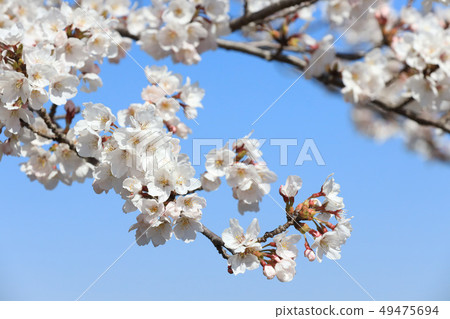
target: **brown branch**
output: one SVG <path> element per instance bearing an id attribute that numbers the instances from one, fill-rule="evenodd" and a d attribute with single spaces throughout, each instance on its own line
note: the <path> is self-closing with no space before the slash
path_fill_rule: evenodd
<path id="1" fill-rule="evenodd" d="M 68 145 L 70 149 L 76 153 L 79 157 L 84 159 L 88 162 L 94 165 L 98 165 L 99 161 L 95 158 L 89 157 L 84 157 L 80 155 L 76 149 L 75 145 L 70 141 L 67 138 L 65 134 L 61 133 L 57 126 L 51 119 L 49 115 L 44 108 L 41 109 L 36 111 L 36 112 L 44 121 L 48 128 L 52 131 L 55 136 L 56 137 L 50 138 L 54 141 L 58 143 L 63 143 Z"/>
<path id="2" fill-rule="evenodd" d="M 128 32 L 128 30 L 124 29 L 117 29 L 116 31 L 123 37 L 127 37 L 135 41 L 138 41 L 139 40 L 139 36 L 134 35 Z"/>
<path id="3" fill-rule="evenodd" d="M 300 70 L 304 70 L 307 64 L 305 61 L 295 56 L 291 56 L 282 54 L 276 54 L 268 50 L 262 49 L 243 42 L 237 42 L 221 39 L 217 39 L 217 43 L 219 47 L 228 50 L 236 51 L 248 54 L 259 57 L 268 61 L 273 61 L 271 60 L 282 62 L 294 66 Z"/>
<path id="4" fill-rule="evenodd" d="M 201 233 L 210 240 L 224 259 L 228 259 L 230 257 L 226 252 L 225 248 L 225 244 L 221 238 L 213 232 L 203 225 L 203 229 Z M 232 250 L 228 249 L 231 253 L 235 253 Z"/>
<path id="5" fill-rule="evenodd" d="M 259 11 L 246 15 L 244 15 L 231 21 L 230 26 L 231 30 L 234 31 L 238 30 L 247 25 L 253 22 L 257 22 L 261 21 L 275 13 L 279 11 L 287 8 L 305 3 L 309 5 L 318 1 L 316 0 L 281 0 L 274 3 L 264 8 Z"/>
<path id="6" fill-rule="evenodd" d="M 305 1 L 298 5 L 287 8 L 270 16 L 265 19 L 264 18 L 264 23 L 272 22 L 272 21 L 286 17 L 296 13 L 297 12 L 303 8 L 309 7 L 313 4 L 319 0 L 314 0 L 316 1 Z M 303 28 L 308 24 L 304 24 L 306 25 L 301 28 Z"/>
<path id="7" fill-rule="evenodd" d="M 244 53 L 259 57 L 269 61 L 277 61 L 291 65 L 297 68 L 301 71 L 304 71 L 307 65 L 306 62 L 294 56 L 279 54 L 277 55 L 271 52 L 271 50 L 263 49 L 253 46 L 247 43 L 218 39 L 217 42 L 219 47 L 225 49 Z M 405 107 L 414 100 L 410 98 L 395 106 L 390 106 L 378 100 L 370 101 L 368 104 L 372 105 L 384 111 L 391 112 L 397 114 L 414 121 L 421 125 L 428 126 L 440 129 L 447 133 L 450 133 L 450 128 L 446 124 L 441 121 L 427 118 Z M 328 86 L 331 85 L 338 88 L 342 88 L 344 85 L 340 76 L 333 74 L 325 73 L 315 79 Z"/>
<path id="8" fill-rule="evenodd" d="M 271 231 L 265 233 L 262 237 L 258 238 L 258 242 L 265 242 L 268 240 L 266 239 L 272 238 L 277 235 L 286 231 L 290 226 L 294 225 L 295 221 L 295 219 L 294 219 L 288 215 L 287 216 L 289 220 L 285 223 L 286 224 L 281 225 L 275 229 Z"/>
<path id="9" fill-rule="evenodd" d="M 248 11 L 248 0 L 244 0 L 243 6 L 244 14 L 242 15 L 247 16 L 249 12 Z"/>
<path id="10" fill-rule="evenodd" d="M 367 54 L 364 52 L 336 52 L 336 57 L 340 58 L 344 60 L 350 60 L 348 61 L 358 60 L 364 57 Z"/>
<path id="11" fill-rule="evenodd" d="M 43 133 L 36 130 L 32 127 L 28 123 L 23 121 L 24 120 L 20 120 L 21 125 L 24 127 L 25 127 L 31 131 L 35 134 L 39 136 L 50 140 L 54 140 L 55 138 L 55 136 L 51 136 Z"/>
<path id="12" fill-rule="evenodd" d="M 419 124 L 425 126 L 429 126 L 440 129 L 447 133 L 450 133 L 450 128 L 438 120 L 433 120 L 422 116 L 411 110 L 404 107 L 405 106 L 413 101 L 413 99 L 409 98 L 399 105 L 393 107 L 387 105 L 380 101 L 376 100 L 371 101 L 368 103 L 373 105 L 385 111 L 392 112 L 403 116 L 414 121 Z"/>
<path id="13" fill-rule="evenodd" d="M 186 193 L 186 195 L 191 194 L 192 194 L 198 191 L 202 191 L 203 189 L 203 187 L 201 186 L 197 188 L 189 191 Z"/>
<path id="14" fill-rule="evenodd" d="M 55 120 L 59 120 L 66 119 L 67 115 L 68 114 L 64 114 L 62 115 L 58 115 L 54 116 L 53 120 L 54 119 Z M 76 107 L 75 110 L 74 115 L 75 113 L 75 115 L 80 113 L 81 111 L 80 107 Z"/>
<path id="15" fill-rule="evenodd" d="M 50 109 L 49 116 L 52 121 L 54 121 L 54 119 L 58 105 L 53 103 Z"/>
<path id="16" fill-rule="evenodd" d="M 299 71 L 304 71 L 308 65 L 307 62 L 293 55 L 286 55 L 278 51 L 274 52 L 270 49 L 265 49 L 243 42 L 238 42 L 221 39 L 217 39 L 217 43 L 219 47 L 224 49 L 248 54 L 270 61 L 278 61 L 296 67 Z M 445 121 L 433 120 L 422 116 L 411 110 L 404 107 L 413 101 L 411 98 L 406 100 L 398 106 L 390 106 L 378 100 L 370 101 L 368 104 L 376 107 L 381 110 L 397 114 L 414 121 L 421 125 L 428 126 L 440 129 L 447 133 L 450 133 L 450 128 L 446 126 Z M 287 7 L 306 2 L 302 1 L 285 0 L 267 7 L 255 13 L 236 19 L 230 23 L 236 27 L 244 25 L 262 17 L 266 17 L 276 11 L 275 9 L 280 10 Z M 341 78 L 339 74 L 333 74 L 325 73 L 315 79 L 329 87 L 341 88 L 344 86 Z M 353 59 L 360 59 L 360 53 L 340 53 L 340 58 Z M 125 30 L 117 30 L 121 35 L 139 41 L 139 37 L 131 34 Z"/>
<path id="17" fill-rule="evenodd" d="M 425 133 L 426 134 L 422 134 L 421 138 L 426 144 L 430 153 L 432 158 L 440 161 L 444 163 L 449 164 L 450 160 L 450 154 L 441 149 L 434 139 L 434 136 L 432 131 L 428 129 Z"/>

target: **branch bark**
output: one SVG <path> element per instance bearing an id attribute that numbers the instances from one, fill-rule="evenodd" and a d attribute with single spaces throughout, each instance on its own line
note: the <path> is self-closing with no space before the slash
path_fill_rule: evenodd
<path id="1" fill-rule="evenodd" d="M 244 15 L 231 21 L 230 24 L 231 31 L 235 31 L 242 28 L 244 26 L 249 24 L 253 22 L 258 22 L 263 20 L 271 15 L 280 11 L 281 10 L 294 6 L 304 4 L 310 5 L 318 1 L 316 0 L 281 0 L 270 5 L 256 12 L 250 14 Z"/>
<path id="2" fill-rule="evenodd" d="M 22 126 L 25 127 L 34 133 L 39 136 L 50 140 L 54 140 L 55 138 L 55 136 L 51 136 L 38 131 L 37 131 L 26 122 L 25 122 L 22 120 L 20 121 Z"/>
<path id="3" fill-rule="evenodd" d="M 282 233 L 287 230 L 290 226 L 294 225 L 295 221 L 295 219 L 287 215 L 289 219 L 285 224 L 281 225 L 275 229 L 271 231 L 267 232 L 261 237 L 258 238 L 258 242 L 265 242 L 268 240 L 266 239 L 272 238 L 277 235 Z"/>
<path id="4" fill-rule="evenodd" d="M 258 48 L 247 43 L 218 39 L 217 42 L 219 47 L 223 48 L 223 49 L 235 51 L 259 57 L 269 61 L 276 61 L 291 65 L 301 71 L 305 70 L 307 63 L 295 56 L 280 54 L 277 55 L 272 53 L 271 50 Z M 427 118 L 405 107 L 414 100 L 410 98 L 396 106 L 390 106 L 378 100 L 373 100 L 367 103 L 374 106 L 379 109 L 397 114 L 414 121 L 423 126 L 428 126 L 440 129 L 450 134 L 450 129 L 444 122 L 437 120 Z M 331 76 L 328 74 L 324 74 L 315 79 L 326 85 L 331 85 L 340 88 L 344 87 L 341 78 Z"/>
<path id="5" fill-rule="evenodd" d="M 392 112 L 401 115 L 418 123 L 424 126 L 429 126 L 440 129 L 445 132 L 450 134 L 450 128 L 440 121 L 427 118 L 416 113 L 404 107 L 405 106 L 413 101 L 413 99 L 409 98 L 402 103 L 398 106 L 392 107 L 385 104 L 380 101 L 376 100 L 370 101 L 370 103 L 381 109 L 385 111 Z"/>
<path id="6" fill-rule="evenodd" d="M 225 248 L 225 244 L 221 238 L 213 232 L 203 225 L 203 229 L 201 233 L 210 240 L 212 244 L 213 244 L 224 259 L 228 259 L 230 257 L 226 252 Z M 232 254 L 234 252 L 228 249 Z"/>
<path id="7" fill-rule="evenodd" d="M 94 165 L 98 165 L 99 161 L 95 158 L 89 157 L 87 158 L 80 155 L 78 153 L 75 146 L 72 142 L 68 140 L 65 134 L 61 133 L 57 126 L 52 120 L 49 115 L 44 108 L 43 108 L 35 112 L 44 120 L 44 121 L 48 128 L 52 131 L 55 136 L 50 139 L 58 143 L 62 143 L 67 144 L 72 151 L 76 153 L 79 157 L 84 159 L 88 162 Z"/>
<path id="8" fill-rule="evenodd" d="M 274 51 L 272 48 L 261 48 L 255 45 L 243 42 L 238 42 L 222 39 L 217 39 L 218 47 L 227 50 L 239 52 L 258 57 L 267 61 L 277 61 L 294 67 L 303 72 L 307 67 L 308 63 L 297 56 L 283 54 L 281 50 Z M 438 119 L 431 119 L 406 108 L 406 106 L 414 100 L 408 99 L 397 106 L 390 106 L 378 100 L 371 100 L 368 105 L 384 111 L 393 113 L 412 120 L 421 125 L 440 129 L 446 133 L 450 133 L 450 127 L 448 127 L 446 122 Z M 242 16 L 230 22 L 230 28 L 235 31 L 252 22 L 259 21 L 281 10 L 297 5 L 305 5 L 312 4 L 317 1 L 309 0 L 283 0 L 266 7 L 257 12 Z M 341 77 L 334 74 L 329 74 L 325 73 L 315 79 L 330 88 L 340 88 L 344 87 Z M 361 53 L 338 53 L 340 58 L 350 60 L 362 58 Z M 119 29 L 118 32 L 123 36 L 138 41 L 140 37 L 130 34 L 127 30 Z"/>
<path id="9" fill-rule="evenodd" d="M 259 57 L 268 61 L 272 61 L 272 60 L 285 63 L 294 66 L 300 70 L 303 71 L 307 64 L 305 61 L 295 56 L 290 56 L 282 54 L 275 54 L 269 50 L 259 48 L 246 43 L 240 42 L 231 41 L 222 39 L 217 39 L 217 43 L 219 47 L 228 50 L 240 52 L 248 54 Z"/>

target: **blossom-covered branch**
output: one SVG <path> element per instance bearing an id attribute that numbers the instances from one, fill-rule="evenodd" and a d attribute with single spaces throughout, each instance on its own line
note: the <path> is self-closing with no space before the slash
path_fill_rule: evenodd
<path id="1" fill-rule="evenodd" d="M 278 54 L 268 49 L 262 49 L 249 43 L 231 41 L 222 39 L 218 39 L 217 42 L 220 48 L 244 53 L 262 58 L 268 61 L 275 61 L 291 65 L 297 68 L 301 71 L 304 71 L 308 64 L 307 62 L 293 55 Z M 383 111 L 392 112 L 403 116 L 424 126 L 431 126 L 440 129 L 446 133 L 450 133 L 450 127 L 445 122 L 424 117 L 416 112 L 404 108 L 415 100 L 409 98 L 398 105 L 390 106 L 378 100 L 372 100 L 367 104 L 371 104 L 383 110 Z M 344 88 L 344 85 L 340 76 L 330 76 L 320 75 L 315 78 L 325 85 L 335 87 Z M 341 54 L 347 59 L 351 57 L 356 59 L 362 57 L 358 54 Z"/>
<path id="2" fill-rule="evenodd" d="M 446 116 L 450 103 L 450 96 L 446 93 L 450 82 L 448 68 L 448 41 L 429 41 L 430 38 L 448 38 L 449 10 L 441 8 L 431 11 L 431 1 L 424 1 L 423 12 L 408 4 L 398 15 L 387 1 L 381 1 L 369 8 L 363 1 L 329 1 L 326 5 L 326 19 L 322 22 L 343 33 L 338 36 L 351 47 L 361 44 L 373 43 L 370 50 L 341 53 L 335 48 L 335 42 L 332 33 L 317 41 L 308 31 L 309 22 L 316 19 L 312 14 L 316 9 L 311 5 L 305 7 L 276 12 L 253 24 L 231 29 L 240 32 L 252 41 L 237 42 L 221 39 L 217 40 L 219 47 L 259 57 L 269 61 L 275 61 L 292 66 L 304 73 L 305 78 L 313 78 L 333 89 L 341 90 L 345 99 L 355 105 L 353 118 L 358 128 L 378 139 L 384 139 L 399 131 L 403 131 L 408 147 L 424 153 L 427 157 L 446 161 L 450 156 L 450 139 L 440 133 L 450 133 L 450 127 Z M 417 124 L 429 130 L 410 130 Z M 392 114 L 396 116 L 389 116 L 389 121 L 384 120 L 386 114 Z"/>
<path id="3" fill-rule="evenodd" d="M 322 7 L 324 19 L 317 19 L 314 13 L 319 10 L 316 1 L 265 1 L 245 1 L 246 11 L 236 19 L 218 18 L 221 32 L 214 35 L 215 39 L 211 39 L 212 33 L 199 43 L 197 51 L 185 51 L 190 40 L 185 40 L 181 28 L 172 32 L 181 38 L 171 49 L 167 49 L 154 32 L 151 39 L 143 32 L 135 32 L 137 24 L 133 21 L 127 21 L 127 29 L 121 28 L 120 33 L 136 40 L 149 54 L 158 59 L 170 53 L 174 61 L 188 64 L 200 62 L 200 56 L 195 55 L 205 48 L 213 49 L 217 46 L 228 50 L 232 50 L 259 57 L 268 61 L 275 61 L 290 65 L 303 72 L 305 78 L 313 78 L 333 90 L 341 90 L 346 101 L 354 104 L 353 119 L 360 130 L 378 140 L 397 135 L 403 136 L 409 148 L 419 151 L 429 158 L 443 160 L 450 157 L 449 136 L 443 136 L 441 132 L 449 133 L 450 129 L 446 116 L 450 102 L 445 92 L 449 82 L 447 62 L 446 41 L 438 42 L 423 41 L 424 38 L 436 38 L 435 33 L 441 33 L 440 38 L 448 38 L 449 11 L 442 8 L 429 12 L 432 1 L 424 1 L 422 11 L 409 4 L 398 13 L 385 1 L 379 1 L 371 6 L 363 1 L 326 1 Z M 309 26 L 314 20 L 318 20 L 335 31 L 317 40 L 313 31 L 309 32 Z M 219 38 L 227 34 L 227 24 L 230 32 L 240 31 L 251 41 L 237 42 Z M 200 21 L 204 12 L 210 12 L 210 1 L 196 7 L 199 17 L 194 13 L 192 21 Z M 346 45 L 342 52 L 337 51 L 334 39 L 336 32 L 341 32 L 338 39 Z M 190 16 L 190 7 L 176 0 L 178 10 Z M 366 50 L 356 49 L 352 52 L 351 47 L 370 47 Z M 161 55 L 155 48 L 160 46 L 166 53 Z M 227 8 L 226 1 L 218 1 L 222 4 L 218 8 Z M 415 124 L 429 129 L 414 130 Z M 421 25 L 432 26 L 435 32 L 430 33 L 431 29 Z M 141 24 L 139 30 L 144 28 Z"/>
<path id="4" fill-rule="evenodd" d="M 153 1 L 150 6 L 132 7 L 128 0 L 94 0 L 73 4 L 56 1 L 5 0 L 0 8 L 0 161 L 4 155 L 27 158 L 19 167 L 31 179 L 51 190 L 61 182 L 67 185 L 93 178 L 92 188 L 97 194 L 114 192 L 123 199 L 122 212 L 127 213 L 137 212 L 136 221 L 128 230 L 134 231 L 137 245 L 162 246 L 173 237 L 186 243 L 194 242 L 199 232 L 205 236 L 228 263 L 228 272 L 236 275 L 262 266 L 263 274 L 269 279 L 276 277 L 282 282 L 292 280 L 296 272 L 297 242 L 304 240 L 304 255 L 309 261 L 341 258 L 341 247 L 351 235 L 352 227 L 345 211 L 339 185 L 329 176 L 318 192 L 296 203 L 296 196 L 302 185 L 300 177 L 291 174 L 279 190 L 287 221 L 260 237 L 259 221 L 255 218 L 245 233 L 236 218 L 230 218 L 230 226 L 219 236 L 201 222 L 208 201 L 199 192 L 212 192 L 219 188 L 223 178 L 231 189 L 239 213 L 258 212 L 263 198 L 267 195 L 278 178 L 262 159 L 259 142 L 249 135 L 221 148 L 211 150 L 206 156 L 205 171 L 199 177 L 187 154 L 182 153 L 179 138 L 187 139 L 192 131 L 178 116 L 182 112 L 186 121 L 195 120 L 201 107 L 205 91 L 188 77 L 173 73 L 165 66 L 147 66 L 144 71 L 149 83 L 142 91 L 140 101 L 125 106 L 115 114 L 103 103 L 86 102 L 76 107 L 74 100 L 79 91 L 94 92 L 102 86 L 101 67 L 105 61 L 118 64 L 126 56 L 133 40 L 154 59 L 172 58 L 175 63 L 193 64 L 201 62 L 201 53 L 220 47 L 291 65 L 304 73 L 305 78 L 312 78 L 341 91 L 345 100 L 354 105 L 353 116 L 356 125 L 369 134 L 385 138 L 400 130 L 406 135 L 409 147 L 442 160 L 450 159 L 446 136 L 450 111 L 450 57 L 448 53 L 450 10 L 432 11 L 432 1 L 424 1 L 424 11 L 408 6 L 398 14 L 383 0 L 369 8 L 364 0 L 325 1 L 325 24 L 337 30 L 344 30 L 348 46 L 370 44 L 364 53 L 337 53 L 333 33 L 317 40 L 308 27 L 315 18 L 316 0 L 245 0 L 243 15 L 232 20 L 228 0 L 187 0 Z M 220 38 L 239 30 L 250 41 L 238 43 Z"/>

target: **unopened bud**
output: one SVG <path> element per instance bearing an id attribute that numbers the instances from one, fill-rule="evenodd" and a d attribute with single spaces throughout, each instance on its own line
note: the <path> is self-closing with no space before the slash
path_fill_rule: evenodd
<path id="1" fill-rule="evenodd" d="M 320 204 L 320 201 L 314 198 L 312 199 L 310 199 L 309 202 L 309 206 L 312 207 L 320 206 L 321 202 Z"/>
<path id="2" fill-rule="evenodd" d="M 295 209 L 295 212 L 298 213 L 302 210 L 303 206 L 303 203 L 301 203 L 297 205 Z"/>
<path id="3" fill-rule="evenodd" d="M 72 100 L 68 100 L 65 105 L 64 108 L 66 112 L 66 118 L 65 116 L 66 124 L 69 125 L 70 125 L 77 112 L 77 109 L 73 101 Z"/>
<path id="4" fill-rule="evenodd" d="M 285 35 L 289 33 L 289 27 L 285 22 L 282 26 L 282 33 Z"/>
<path id="5" fill-rule="evenodd" d="M 283 199 L 286 204 L 289 200 L 289 198 L 283 194 L 282 189 L 283 186 L 281 185 L 279 188 L 279 193 L 283 198 Z"/>
<path id="6" fill-rule="evenodd" d="M 314 261 L 316 259 L 316 255 L 315 255 L 314 251 L 310 250 L 305 250 L 304 255 L 310 262 Z"/>
<path id="7" fill-rule="evenodd" d="M 276 274 L 276 272 L 273 266 L 267 265 L 263 268 L 263 273 L 269 280 L 274 278 Z"/>
<path id="8" fill-rule="evenodd" d="M 233 271 L 230 264 L 228 267 L 228 272 L 229 274 L 233 274 Z"/>
<path id="9" fill-rule="evenodd" d="M 319 48 L 319 44 L 317 43 L 313 44 L 311 44 L 310 47 L 311 50 L 314 51 L 318 49 Z"/>
<path id="10" fill-rule="evenodd" d="M 275 254 L 273 255 L 268 256 L 274 261 L 278 263 L 282 261 L 281 260 L 279 256 Z"/>
<path id="11" fill-rule="evenodd" d="M 318 231 L 311 229 L 310 228 L 309 233 L 315 238 L 320 237 L 321 235 Z"/>
<path id="12" fill-rule="evenodd" d="M 275 39 L 279 39 L 280 37 L 280 33 L 276 30 L 271 30 L 270 32 L 271 36 Z"/>
<path id="13" fill-rule="evenodd" d="M 310 227 L 305 223 L 295 223 L 294 226 L 295 228 L 303 234 L 304 234 L 311 231 Z"/>

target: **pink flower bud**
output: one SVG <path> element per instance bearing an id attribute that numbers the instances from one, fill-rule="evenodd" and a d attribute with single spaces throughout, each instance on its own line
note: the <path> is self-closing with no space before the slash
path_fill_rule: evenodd
<path id="1" fill-rule="evenodd" d="M 314 251 L 310 250 L 305 250 L 304 255 L 310 262 L 314 261 L 316 259 L 316 255 L 315 255 Z"/>
<path id="2" fill-rule="evenodd" d="M 319 44 L 317 43 L 315 44 L 310 45 L 311 50 L 315 51 L 316 50 L 319 48 Z"/>
<path id="3" fill-rule="evenodd" d="M 6 155 L 11 155 L 13 153 L 13 149 L 10 142 L 10 139 L 9 139 L 5 141 L 6 142 L 2 144 L 2 152 Z"/>
<path id="4" fill-rule="evenodd" d="M 284 195 L 282 191 L 282 186 L 283 188 L 282 184 L 279 188 L 279 193 L 283 198 L 283 199 L 286 204 L 289 200 L 289 198 Z"/>
<path id="5" fill-rule="evenodd" d="M 268 279 L 273 279 L 275 277 L 276 273 L 274 267 L 267 265 L 263 268 L 263 273 L 267 278 Z"/>
<path id="6" fill-rule="evenodd" d="M 72 100 L 68 100 L 65 105 L 64 109 L 66 110 L 66 115 L 65 119 L 67 124 L 70 125 L 77 112 L 77 109 L 73 101 Z"/>
<path id="7" fill-rule="evenodd" d="M 229 274 L 233 274 L 234 273 L 230 265 L 228 265 L 228 269 L 227 270 Z"/>

